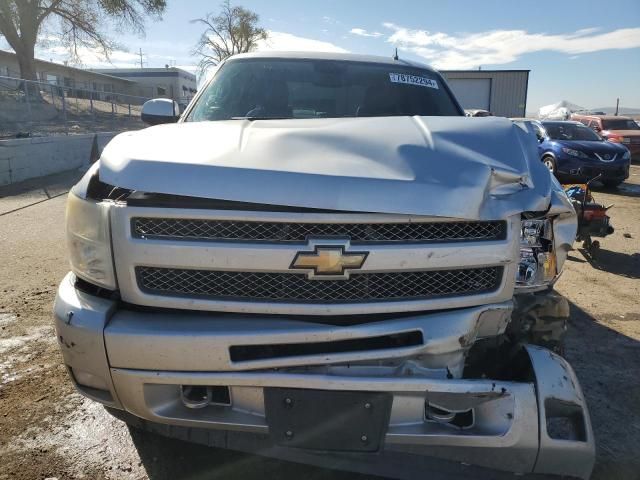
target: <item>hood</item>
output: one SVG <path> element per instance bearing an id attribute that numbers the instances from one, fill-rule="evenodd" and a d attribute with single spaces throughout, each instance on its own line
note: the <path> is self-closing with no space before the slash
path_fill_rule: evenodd
<path id="1" fill-rule="evenodd" d="M 107 145 L 101 157 L 99 176 L 102 181 L 115 186 L 141 191 L 254 203 L 333 210 L 423 215 L 471 219 L 498 219 L 524 211 L 546 211 L 550 205 L 551 176 L 538 159 L 535 138 L 525 127 L 502 118 L 430 117 L 378 117 L 367 118 L 266 120 L 239 120 L 167 124 L 118 135 Z"/>
<path id="2" fill-rule="evenodd" d="M 626 152 L 626 148 L 618 144 L 607 141 L 590 141 L 568 140 L 553 140 L 553 142 L 565 147 L 579 150 L 587 153 L 610 154 L 612 155 Z"/>

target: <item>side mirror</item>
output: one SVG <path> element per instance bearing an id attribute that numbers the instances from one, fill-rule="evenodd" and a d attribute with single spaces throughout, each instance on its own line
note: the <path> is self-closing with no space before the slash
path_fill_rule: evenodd
<path id="1" fill-rule="evenodd" d="M 167 123 L 176 123 L 180 114 L 179 104 L 171 99 L 159 98 L 150 100 L 144 103 L 142 108 L 141 115 L 142 121 L 150 125 L 155 125 Z"/>

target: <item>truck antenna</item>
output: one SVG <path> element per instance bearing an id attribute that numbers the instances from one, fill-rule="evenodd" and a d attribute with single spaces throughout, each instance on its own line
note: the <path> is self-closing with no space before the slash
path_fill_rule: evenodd
<path id="1" fill-rule="evenodd" d="M 398 50 L 396 46 L 395 51 L 395 52 L 393 56 L 393 60 L 397 60 L 396 61 L 399 59 L 398 54 Z"/>

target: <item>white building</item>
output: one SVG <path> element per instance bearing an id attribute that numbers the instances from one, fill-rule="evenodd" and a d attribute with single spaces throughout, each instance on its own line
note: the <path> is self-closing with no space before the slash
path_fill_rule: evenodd
<path id="1" fill-rule="evenodd" d="M 92 71 L 134 81 L 142 87 L 147 87 L 149 97 L 157 97 L 172 98 L 182 105 L 186 105 L 194 95 L 197 89 L 197 83 L 195 75 L 182 69 L 168 66 L 164 68 L 125 68 L 93 69 Z"/>

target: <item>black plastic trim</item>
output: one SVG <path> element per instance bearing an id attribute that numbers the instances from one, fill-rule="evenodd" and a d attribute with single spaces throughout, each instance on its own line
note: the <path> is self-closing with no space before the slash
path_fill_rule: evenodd
<path id="1" fill-rule="evenodd" d="M 373 337 L 324 342 L 256 345 L 234 345 L 229 348 L 231 361 L 236 362 L 243 362 L 268 359 L 341 353 L 348 353 L 402 348 L 423 345 L 423 334 L 419 330 L 395 334 Z"/>

